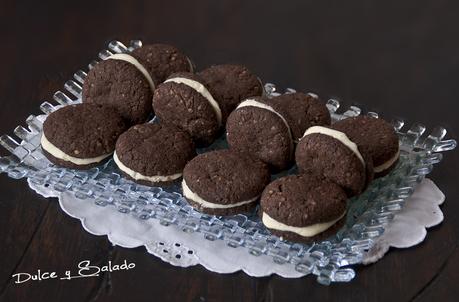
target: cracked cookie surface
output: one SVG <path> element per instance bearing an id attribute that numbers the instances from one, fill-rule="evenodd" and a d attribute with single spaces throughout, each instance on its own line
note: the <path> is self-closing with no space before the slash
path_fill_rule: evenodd
<path id="1" fill-rule="evenodd" d="M 199 145 L 205 146 L 213 142 L 218 134 L 220 127 L 215 110 L 206 98 L 200 93 L 194 89 L 182 83 L 166 82 L 157 87 L 154 94 L 153 101 L 153 107 L 157 116 L 160 120 L 173 124 L 189 133 L 195 142 Z M 175 73 L 169 78 L 180 77 L 190 79 L 202 84 L 202 79 L 198 76 L 190 73 Z"/>
<path id="2" fill-rule="evenodd" d="M 114 151 L 116 140 L 127 128 L 127 126 L 120 114 L 114 108 L 95 104 L 79 104 L 65 106 L 50 114 L 45 121 L 43 125 L 43 131 L 44 135 L 49 142 L 69 156 L 83 159 L 88 158 L 94 158 L 103 155 L 109 154 Z M 79 166 L 70 162 L 58 159 L 47 152 L 44 154 L 53 162 L 59 165 L 74 168 Z"/>
<path id="3" fill-rule="evenodd" d="M 158 85 L 163 82 L 172 74 L 178 72 L 191 72 L 191 64 L 186 56 L 173 46 L 165 44 L 149 44 L 134 50 L 131 54 L 136 59 L 146 68 L 156 85 Z"/>
<path id="4" fill-rule="evenodd" d="M 125 61 L 108 59 L 97 64 L 88 72 L 83 85 L 82 97 L 83 103 L 92 103 L 110 106 L 116 109 L 130 125 L 132 125 L 145 122 L 152 112 L 152 92 L 147 80 L 141 72 L 133 65 Z"/>
<path id="5" fill-rule="evenodd" d="M 270 174 L 266 165 L 260 161 L 255 159 L 247 154 L 237 152 L 225 149 L 216 151 L 208 152 L 197 156 L 186 165 L 183 176 L 186 183 L 192 192 L 198 195 L 207 202 L 223 205 L 229 205 L 257 198 L 261 193 L 263 189 L 269 182 L 270 178 Z M 236 208 L 214 209 L 201 207 L 189 199 L 191 205 L 200 210 L 210 214 L 221 215 L 230 215 L 240 211 L 244 212 L 252 208 L 256 205 L 256 201 Z"/>
<path id="6" fill-rule="evenodd" d="M 173 125 L 167 125 L 160 123 L 148 123 L 134 126 L 120 136 L 116 143 L 116 153 L 118 158 L 124 165 L 132 170 L 145 176 L 166 176 L 181 173 L 186 163 L 195 156 L 195 150 L 193 142 L 188 134 Z"/>

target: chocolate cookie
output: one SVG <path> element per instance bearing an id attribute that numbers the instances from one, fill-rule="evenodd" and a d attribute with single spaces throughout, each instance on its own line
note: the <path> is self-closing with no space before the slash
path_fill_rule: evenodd
<path id="1" fill-rule="evenodd" d="M 59 166 L 76 169 L 85 169 L 93 167 L 110 157 L 115 148 L 115 144 L 119 135 L 127 129 L 125 122 L 119 113 L 111 107 L 107 107 L 96 104 L 79 104 L 65 106 L 55 111 L 48 116 L 43 125 L 43 133 L 41 139 L 41 144 L 44 155 L 53 163 Z"/>
<path id="2" fill-rule="evenodd" d="M 210 93 L 200 77 L 191 73 L 177 73 L 172 75 L 163 83 L 158 86 L 154 93 L 153 102 L 153 107 L 157 116 L 162 121 L 171 123 L 188 132 L 198 145 L 208 145 L 213 142 L 217 135 L 221 126 L 222 120 L 222 114 L 219 105 Z"/>
<path id="3" fill-rule="evenodd" d="M 127 62 L 131 57 L 127 55 L 121 56 L 116 55 L 115 59 L 108 59 L 97 64 L 90 70 L 83 84 L 82 99 L 84 103 L 93 103 L 111 106 L 119 111 L 130 125 L 145 122 L 152 112 L 151 103 L 153 94 L 151 84 L 144 74 L 134 64 Z"/>
<path id="4" fill-rule="evenodd" d="M 296 162 L 301 172 L 312 173 L 320 175 L 344 188 L 349 197 L 360 194 L 366 187 L 373 178 L 373 165 L 370 157 L 343 133 L 330 128 L 319 126 L 313 126 L 307 130 L 298 145 L 295 154 Z"/>
<path id="5" fill-rule="evenodd" d="M 347 197 L 345 192 L 339 185 L 309 173 L 308 174 L 292 175 L 283 177 L 276 180 L 269 184 L 264 190 L 261 197 L 260 215 L 262 219 L 263 224 L 274 234 L 288 240 L 307 243 L 316 240 L 324 239 L 332 235 L 338 231 L 344 223 L 345 219 Z"/>
<path id="6" fill-rule="evenodd" d="M 282 170 L 288 167 L 292 161 L 294 142 L 299 139 L 307 128 L 316 125 L 330 125 L 330 115 L 326 106 L 316 97 L 300 93 L 291 93 L 272 98 L 250 98 L 244 101 L 230 114 L 226 125 L 228 142 L 231 148 L 251 153 L 272 167 L 274 171 Z"/>
<path id="7" fill-rule="evenodd" d="M 153 79 L 155 85 L 159 85 L 161 83 L 172 74 L 178 72 L 193 72 L 193 67 L 191 61 L 174 46 L 163 44 L 151 44 L 149 45 L 145 45 L 133 51 L 131 54 L 134 57 L 146 68 Z"/>
<path id="8" fill-rule="evenodd" d="M 368 152 L 372 159 L 374 167 L 375 176 L 380 177 L 389 173 L 397 164 L 399 156 L 399 140 L 393 126 L 384 120 L 367 116 L 359 116 L 345 119 L 337 122 L 333 125 L 333 129 L 339 130 L 344 133 L 355 143 L 362 149 L 364 149 Z"/>
<path id="9" fill-rule="evenodd" d="M 154 185 L 160 183 L 170 183 L 182 176 L 182 172 L 185 164 L 195 156 L 195 148 L 190 136 L 185 132 L 174 126 L 160 123 L 145 123 L 147 124 L 136 125 L 132 127 L 118 138 L 114 155 L 114 160 L 120 170 L 131 179 L 142 184 L 149 185 Z"/>
<path id="10" fill-rule="evenodd" d="M 294 150 L 294 145 L 289 125 L 286 119 L 263 99 L 259 97 L 248 99 L 241 103 L 229 116 L 226 124 L 227 140 L 230 148 L 242 152 L 246 152 L 261 160 L 270 166 L 273 171 L 279 171 L 285 169 L 291 164 Z"/>
<path id="11" fill-rule="evenodd" d="M 222 120 L 224 124 L 227 117 L 236 107 L 241 101 L 247 98 L 257 96 L 261 96 L 263 92 L 263 87 L 259 79 L 244 66 L 238 65 L 222 64 L 224 65 L 215 65 L 203 70 L 199 74 L 212 95 L 219 104 L 222 112 Z"/>
<path id="12" fill-rule="evenodd" d="M 308 94 L 298 92 L 296 93 L 283 94 L 279 96 L 265 99 L 265 103 L 269 105 L 277 112 L 284 117 L 289 124 L 293 139 L 296 141 L 300 139 L 308 128 L 312 126 L 325 126 L 330 125 L 331 120 L 329 112 L 325 104 L 318 97 Z"/>
<path id="13" fill-rule="evenodd" d="M 229 150 L 218 150 L 199 155 L 192 160 L 185 166 L 182 185 L 183 191 L 183 195 L 194 208 L 205 213 L 215 215 L 233 215 L 244 212 L 247 212 L 255 208 L 258 199 L 265 186 L 269 183 L 270 177 L 269 171 L 266 165 L 260 161 L 253 158 L 248 155 Z"/>

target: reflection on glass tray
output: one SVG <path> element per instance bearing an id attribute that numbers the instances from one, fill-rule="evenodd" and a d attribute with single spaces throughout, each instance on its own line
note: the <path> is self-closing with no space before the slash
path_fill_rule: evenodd
<path id="1" fill-rule="evenodd" d="M 346 226 L 333 237 L 321 242 L 309 245 L 288 242 L 270 234 L 255 214 L 218 217 L 199 213 L 189 206 L 182 196 L 179 183 L 170 187 L 148 187 L 137 184 L 123 177 L 112 160 L 99 167 L 84 171 L 79 171 L 56 167 L 45 158 L 41 151 L 40 140 L 43 122 L 47 115 L 61 106 L 81 102 L 81 91 L 86 72 L 79 69 L 74 75 L 74 79 L 65 83 L 65 92 L 57 91 L 53 97 L 56 104 L 45 102 L 41 104 L 40 109 L 44 114 L 36 116 L 32 115 L 26 119 L 27 127 L 18 126 L 14 131 L 15 137 L 4 135 L 0 137 L 0 144 L 11 153 L 7 156 L 0 158 L 0 171 L 15 179 L 27 178 L 36 185 L 60 192 L 68 191 L 80 199 L 95 200 L 97 205 L 135 216 L 139 219 L 158 219 L 162 225 L 178 227 L 185 232 L 201 232 L 206 240 L 224 240 L 228 246 L 245 249 L 254 257 L 264 254 L 271 256 L 276 264 L 293 263 L 297 271 L 307 274 L 315 274 L 322 285 L 337 281 L 350 281 L 356 274 L 350 266 L 361 262 L 364 252 L 371 247 L 375 239 L 382 235 L 386 226 L 390 223 L 395 213 L 402 208 L 406 198 L 412 194 L 416 185 L 432 170 L 433 165 L 441 161 L 443 151 L 451 150 L 456 147 L 456 140 L 444 140 L 447 131 L 439 126 L 428 133 L 422 124 L 414 124 L 407 128 L 402 120 L 392 120 L 400 139 L 401 157 L 397 168 L 384 178 L 375 180 L 367 190 L 349 203 Z M 332 99 L 326 102 L 333 121 L 362 114 L 361 108 L 353 106 L 340 110 L 340 103 Z M 101 60 L 114 53 L 125 53 L 141 46 L 141 41 L 131 41 L 129 48 L 116 40 L 108 44 L 108 49 L 98 53 Z M 274 84 L 265 84 L 265 91 L 268 96 L 279 95 Z M 209 148 L 216 149 L 225 147 L 225 138 L 221 138 Z M 98 61 L 94 61 L 88 65 L 90 69 Z M 369 114 L 377 117 L 377 113 L 367 112 Z M 292 88 L 284 93 L 295 92 Z M 282 174 L 293 173 L 293 169 Z"/>

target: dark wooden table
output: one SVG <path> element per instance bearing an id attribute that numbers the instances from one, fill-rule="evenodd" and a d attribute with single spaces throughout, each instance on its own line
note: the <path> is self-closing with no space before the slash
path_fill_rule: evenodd
<path id="1" fill-rule="evenodd" d="M 325 98 L 333 96 L 393 116 L 406 117 L 410 122 L 422 121 L 428 126 L 443 125 L 448 129 L 450 137 L 458 138 L 459 64 L 459 6 L 457 1 L 320 1 L 290 0 L 289 4 L 241 1 L 149 1 L 133 3 L 126 1 L 89 2 L 61 1 L 47 4 L 42 1 L 26 4 L 15 1 L 0 1 L 0 133 L 9 133 L 31 113 L 38 113 L 38 104 L 50 98 L 76 70 L 86 65 L 108 41 L 115 38 L 127 41 L 138 38 L 151 42 L 169 42 L 184 50 L 201 68 L 213 63 L 238 62 L 247 65 L 264 80 L 306 91 L 315 91 Z M 2 301 L 280 301 L 330 300 L 353 301 L 453 301 L 459 294 L 459 200 L 458 179 L 459 157 L 457 151 L 448 153 L 431 176 L 448 197 L 442 208 L 445 214 L 445 222 L 429 231 L 426 241 L 416 247 L 403 250 L 392 250 L 378 263 L 365 267 L 357 267 L 357 277 L 350 283 L 321 286 L 311 277 L 290 280 L 278 277 L 252 278 L 242 273 L 223 275 L 210 272 L 200 266 L 184 269 L 174 267 L 146 253 L 145 248 L 129 249 L 112 247 L 107 238 L 94 236 L 84 231 L 79 222 L 63 213 L 55 199 L 46 199 L 32 192 L 24 181 L 11 180 L 4 175 L 0 176 L 0 296 Z M 61 281 L 56 280 L 13 284 L 11 277 L 14 273 L 40 270 L 63 272 L 85 258 L 100 266 L 111 260 L 117 262 L 125 259 L 136 264 L 136 268 L 126 272 L 105 273 L 101 277 Z"/>

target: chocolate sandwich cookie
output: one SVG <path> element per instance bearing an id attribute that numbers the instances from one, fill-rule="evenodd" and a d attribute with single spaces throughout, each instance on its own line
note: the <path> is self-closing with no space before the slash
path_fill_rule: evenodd
<path id="1" fill-rule="evenodd" d="M 293 155 L 294 144 L 303 134 L 306 129 L 312 126 L 319 125 L 330 125 L 330 115 L 326 106 L 317 97 L 300 93 L 292 93 L 270 98 L 262 98 L 260 97 L 250 98 L 244 101 L 230 114 L 226 125 L 228 142 L 231 147 L 240 151 L 250 152 L 263 161 L 268 164 L 276 171 L 282 170 L 286 168 L 291 164 Z"/>
<path id="2" fill-rule="evenodd" d="M 228 143 L 231 149 L 248 153 L 261 160 L 270 166 L 272 170 L 279 171 L 288 167 L 292 162 L 294 148 L 294 144 L 289 124 L 284 117 L 264 100 L 260 97 L 256 98 L 250 98 L 242 102 L 229 116 L 226 124 L 227 138 Z"/>
<path id="3" fill-rule="evenodd" d="M 41 145 L 44 155 L 53 163 L 59 166 L 76 169 L 87 169 L 95 166 L 111 156 L 115 148 L 116 139 L 128 128 L 120 114 L 113 107 L 107 107 L 96 104 L 80 104 L 65 106 L 55 111 L 48 116 L 43 125 L 43 133 L 41 139 Z"/>
<path id="4" fill-rule="evenodd" d="M 127 54 L 116 54 L 97 64 L 89 71 L 83 85 L 82 97 L 83 103 L 93 103 L 111 106 L 119 111 L 129 124 L 136 124 L 145 122 L 152 112 L 151 104 L 154 88 L 154 84 L 148 73 L 136 59 Z"/>
<path id="5" fill-rule="evenodd" d="M 183 195 L 194 208 L 205 213 L 215 215 L 234 215 L 240 213 L 247 212 L 255 208 L 258 199 L 265 186 L 269 183 L 270 177 L 269 171 L 266 165 L 260 161 L 253 158 L 246 154 L 236 152 L 229 150 L 218 150 L 199 155 L 192 160 L 185 166 L 182 183 Z"/>
<path id="6" fill-rule="evenodd" d="M 393 126 L 387 122 L 385 120 L 368 116 L 358 116 L 349 118 L 336 122 L 333 126 L 333 128 L 344 133 L 361 148 L 366 150 L 372 158 L 375 173 L 375 177 L 380 177 L 389 173 L 396 165 L 398 161 L 400 153 L 399 148 L 399 140 Z"/>
<path id="7" fill-rule="evenodd" d="M 343 226 L 346 218 L 346 203 L 347 197 L 345 192 L 339 185 L 309 173 L 307 174 L 293 175 L 287 176 L 277 179 L 268 185 L 264 190 L 261 197 L 260 208 L 260 214 L 263 224 L 274 234 L 280 237 L 291 241 L 308 243 L 317 240 L 324 239 L 333 235 Z"/>
<path id="8" fill-rule="evenodd" d="M 314 126 L 329 126 L 331 121 L 330 114 L 324 102 L 321 101 L 318 97 L 314 95 L 298 92 L 296 93 L 290 93 L 271 98 L 266 98 L 265 103 L 272 107 L 277 112 L 284 117 L 288 123 L 294 140 L 297 141 L 302 137 L 307 128 Z"/>
<path id="9" fill-rule="evenodd" d="M 144 66 L 151 76 L 155 84 L 158 85 L 161 83 L 172 74 L 178 72 L 192 72 L 193 68 L 192 64 L 188 57 L 183 54 L 174 46 L 163 44 L 149 44 L 135 50 L 130 54 L 139 61 Z"/>
<path id="10" fill-rule="evenodd" d="M 306 173 L 312 173 L 322 176 L 344 188 L 349 197 L 360 194 L 366 187 L 373 178 L 373 167 L 371 159 L 365 151 L 361 149 L 342 132 L 327 127 L 319 126 L 313 126 L 307 130 L 296 148 L 295 157 L 296 162 L 300 171 Z"/>
<path id="11" fill-rule="evenodd" d="M 210 92 L 219 104 L 222 112 L 222 120 L 224 124 L 227 117 L 237 106 L 242 100 L 250 97 L 261 96 L 263 93 L 263 87 L 258 77 L 249 71 L 245 66 L 237 65 L 224 64 L 222 65 L 215 65 L 203 70 L 197 74 L 203 79 L 203 82 L 208 87 Z"/>
<path id="12" fill-rule="evenodd" d="M 183 169 L 186 163 L 195 156 L 195 149 L 191 138 L 187 133 L 172 125 L 157 123 L 152 124 L 147 123 L 134 126 L 120 136 L 116 143 L 116 149 L 113 158 L 119 169 L 127 176 L 131 179 L 139 183 L 147 185 L 154 185 L 159 183 L 168 184 L 181 177 Z"/>
<path id="13" fill-rule="evenodd" d="M 163 83 L 158 86 L 154 93 L 153 102 L 154 111 L 161 121 L 171 123 L 188 132 L 198 145 L 207 145 L 213 142 L 217 135 L 222 124 L 222 113 L 218 103 L 211 94 L 199 76 L 191 73 L 177 73 L 172 75 Z"/>

